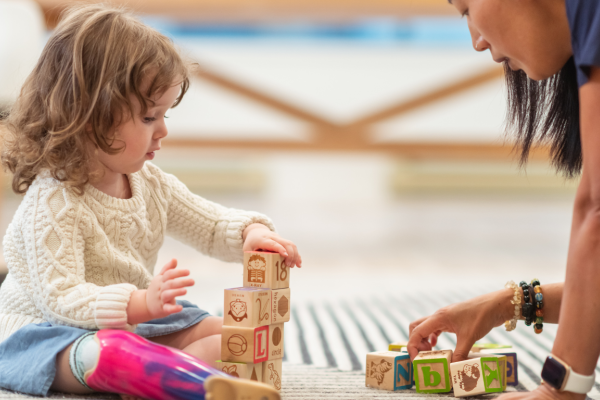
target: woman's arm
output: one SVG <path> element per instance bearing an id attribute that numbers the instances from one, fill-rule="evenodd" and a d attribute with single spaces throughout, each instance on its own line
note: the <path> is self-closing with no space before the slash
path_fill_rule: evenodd
<path id="1" fill-rule="evenodd" d="M 510 303 L 514 295 L 514 289 L 504 289 L 484 295 L 463 302 L 450 305 L 439 310 L 432 315 L 413 322 L 410 326 L 410 335 L 408 350 L 413 360 L 419 351 L 431 350 L 436 343 L 440 332 L 450 332 L 457 334 L 457 344 L 453 357 L 453 362 L 465 360 L 474 343 L 485 336 L 494 327 L 501 326 L 504 322 L 513 318 L 514 314 L 514 305 Z M 541 285 L 544 296 L 545 323 L 558 323 L 563 289 L 563 283 Z M 523 303 L 523 296 L 521 296 L 521 306 Z"/>
<path id="2" fill-rule="evenodd" d="M 580 89 L 581 125 L 581 135 L 583 154 L 583 172 L 575 203 L 567 266 L 567 271 L 558 331 L 552 352 L 571 366 L 579 374 L 589 375 L 593 373 L 600 354 L 600 343 L 598 336 L 600 329 L 600 151 L 600 69 L 592 68 L 590 81 Z"/>

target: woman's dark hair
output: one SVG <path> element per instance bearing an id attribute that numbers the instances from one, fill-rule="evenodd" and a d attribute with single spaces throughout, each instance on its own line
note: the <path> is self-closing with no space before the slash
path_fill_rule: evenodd
<path id="1" fill-rule="evenodd" d="M 515 133 L 517 140 L 517 145 L 520 149 L 520 158 L 522 164 L 526 163 L 532 146 L 536 144 L 550 145 L 552 164 L 569 178 L 580 174 L 582 166 L 582 157 L 580 132 L 578 87 L 575 63 L 572 57 L 557 74 L 550 78 L 540 81 L 531 80 L 523 71 L 512 71 L 506 62 L 504 66 L 508 95 L 507 132 Z"/>

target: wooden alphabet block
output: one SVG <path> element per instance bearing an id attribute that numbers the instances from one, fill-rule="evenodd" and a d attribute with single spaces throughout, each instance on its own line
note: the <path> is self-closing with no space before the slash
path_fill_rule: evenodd
<path id="1" fill-rule="evenodd" d="M 488 393 L 496 393 L 504 391 L 506 387 L 504 383 L 506 371 L 506 356 L 487 355 L 482 353 L 471 353 L 468 360 L 451 364 L 451 371 L 455 397 L 473 396 Z"/>
<path id="2" fill-rule="evenodd" d="M 507 345 L 491 343 L 475 343 L 470 351 L 475 353 L 479 352 L 491 350 L 491 351 L 498 350 L 504 350 L 512 348 L 512 346 L 511 345 Z"/>
<path id="3" fill-rule="evenodd" d="M 262 363 L 255 364 L 251 363 L 245 363 L 225 362 L 218 360 L 216 368 L 234 377 L 251 380 L 255 381 L 262 382 L 262 372 L 263 368 Z"/>
<path id="4" fill-rule="evenodd" d="M 450 377 L 450 368 L 453 352 L 452 350 L 440 350 L 434 351 L 420 352 L 414 360 L 413 363 L 416 391 L 420 393 L 439 393 L 450 392 L 452 389 L 452 381 Z"/>
<path id="5" fill-rule="evenodd" d="M 252 363 L 257 364 L 267 360 L 269 355 L 269 326 L 265 326 L 254 328 L 223 326 L 222 331 L 221 360 L 229 362 L 235 362 Z"/>
<path id="6" fill-rule="evenodd" d="M 473 353 L 473 352 L 469 353 L 469 359 L 476 358 L 482 358 L 497 357 L 499 363 L 502 391 L 505 391 L 507 386 L 508 361 L 508 357 L 506 355 L 494 353 L 498 350 L 487 350 L 490 352 Z"/>
<path id="7" fill-rule="evenodd" d="M 392 391 L 406 389 L 411 389 L 414 383 L 412 364 L 408 353 L 402 353 L 391 351 L 385 352 L 375 352 L 367 354 L 366 365 L 366 375 L 365 386 L 374 388 Z"/>
<path id="8" fill-rule="evenodd" d="M 289 288 L 290 273 L 289 269 L 283 261 L 283 259 L 278 253 L 262 252 L 244 252 L 244 278 L 243 287 L 252 287 L 272 289 Z"/>
<path id="9" fill-rule="evenodd" d="M 511 386 L 518 386 L 518 362 L 517 353 L 513 350 L 508 349 L 485 349 L 481 351 L 481 353 L 490 354 L 501 355 L 506 356 L 506 385 Z"/>
<path id="10" fill-rule="evenodd" d="M 223 324 L 228 326 L 245 327 L 257 327 L 271 324 L 271 290 L 258 288 L 246 287 L 239 288 L 225 289 L 224 302 L 224 317 Z"/>
<path id="11" fill-rule="evenodd" d="M 486 393 L 485 389 L 483 373 L 483 368 L 481 364 L 481 359 L 470 359 L 464 361 L 451 364 L 451 373 L 455 397 L 473 396 Z"/>
<path id="12" fill-rule="evenodd" d="M 263 382 L 273 387 L 277 390 L 281 390 L 282 364 L 281 358 L 276 360 L 269 361 L 262 363 L 263 369 L 262 374 L 263 378 Z"/>
<path id="13" fill-rule="evenodd" d="M 291 305 L 290 288 L 285 288 L 281 289 L 273 289 L 271 292 L 272 303 L 271 316 L 271 324 L 274 324 L 287 322 L 290 320 L 291 312 Z"/>
<path id="14" fill-rule="evenodd" d="M 268 335 L 270 341 L 268 349 L 268 359 L 269 361 L 278 359 L 282 359 L 284 355 L 284 324 L 277 324 L 269 325 L 269 337 Z"/>
<path id="15" fill-rule="evenodd" d="M 406 351 L 406 350 L 408 343 L 409 342 L 395 342 L 388 345 L 388 351 L 398 351 L 396 352 Z"/>

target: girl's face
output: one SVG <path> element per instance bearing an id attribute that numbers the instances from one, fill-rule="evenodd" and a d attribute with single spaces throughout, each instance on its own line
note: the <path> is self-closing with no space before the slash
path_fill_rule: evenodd
<path id="1" fill-rule="evenodd" d="M 507 62 L 511 69 L 524 71 L 531 79 L 540 80 L 553 76 L 564 66 L 572 54 L 569 26 L 566 13 L 565 0 L 449 0 L 467 20 L 473 43 L 473 47 L 478 51 L 490 50 L 495 62 Z"/>
<path id="2" fill-rule="evenodd" d="M 155 156 L 155 152 L 161 149 L 161 140 L 166 137 L 168 133 L 165 123 L 165 114 L 171 108 L 180 92 L 181 87 L 179 83 L 175 83 L 166 92 L 159 97 L 153 99 L 155 102 L 144 115 L 141 115 L 141 107 L 136 98 L 132 98 L 134 110 L 134 115 L 118 126 L 110 133 L 115 135 L 114 147 L 124 147 L 124 150 L 114 155 L 109 155 L 101 150 L 98 155 L 99 161 L 106 170 L 121 174 L 128 174 L 140 171 L 146 160 L 152 160 Z"/>

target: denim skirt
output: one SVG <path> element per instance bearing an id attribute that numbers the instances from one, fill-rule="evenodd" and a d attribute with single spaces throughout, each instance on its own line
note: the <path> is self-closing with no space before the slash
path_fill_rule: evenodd
<path id="1" fill-rule="evenodd" d="M 19 392 L 35 395 L 47 396 L 49 389 L 55 378 L 57 355 L 83 334 L 88 333 L 89 330 L 59 325 L 55 325 L 46 322 L 38 324 L 29 324 L 19 329 L 0 344 L 0 387 Z M 165 335 L 180 331 L 198 323 L 211 314 L 184 300 L 177 300 L 183 307 L 182 311 L 164 318 L 152 320 L 138 325 L 134 333 L 146 338 Z"/>

